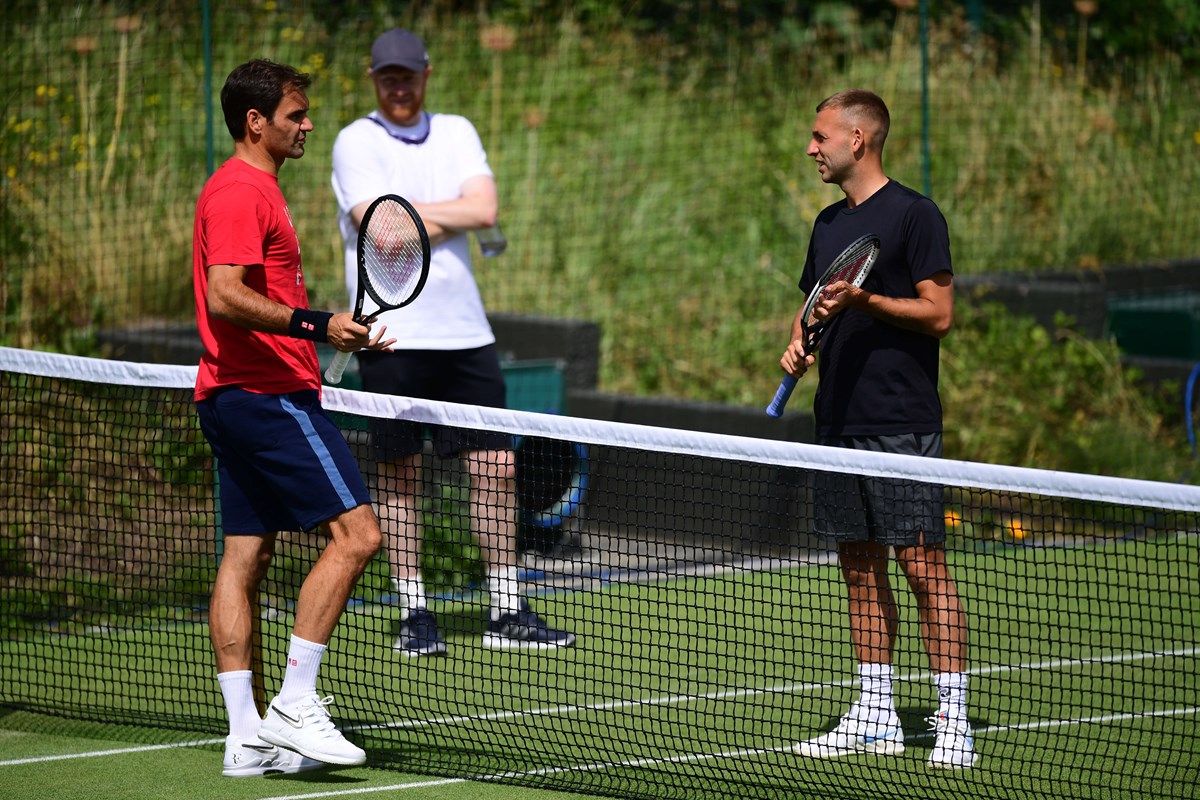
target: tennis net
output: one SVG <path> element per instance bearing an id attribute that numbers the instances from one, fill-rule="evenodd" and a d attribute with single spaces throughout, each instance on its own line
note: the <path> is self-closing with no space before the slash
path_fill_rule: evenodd
<path id="1" fill-rule="evenodd" d="M 432 458 L 422 492 L 425 585 L 448 652 L 444 657 L 404 658 L 393 650 L 401 619 L 385 558 L 374 560 L 331 641 L 319 688 L 336 698 L 334 718 L 377 767 L 622 797 L 1036 798 L 1193 796 L 1200 767 L 1200 487 L 880 454 L 405 399 L 327 388 L 324 403 L 341 425 L 374 492 L 380 483 L 371 445 L 372 420 L 401 418 L 471 430 L 504 431 L 516 442 L 520 578 L 534 609 L 549 623 L 577 635 L 575 646 L 550 650 L 498 650 L 482 646 L 489 604 L 461 466 Z M 208 639 L 207 599 L 221 547 L 214 469 L 190 402 L 195 369 L 98 360 L 0 348 L 0 706 L 62 717 L 224 735 L 226 722 Z M 893 562 L 890 578 L 898 604 L 894 696 L 906 747 L 902 754 L 811 758 L 793 747 L 830 729 L 858 696 L 857 664 L 849 637 L 846 593 L 836 556 L 812 531 L 815 487 L 854 483 L 862 476 L 899 480 L 941 494 L 948 557 L 969 621 L 968 709 L 978 764 L 958 771 L 929 770 L 938 701 L 912 592 Z M 321 548 L 319 533 L 284 532 L 262 597 L 260 691 L 272 695 L 281 680 L 296 590 Z"/>

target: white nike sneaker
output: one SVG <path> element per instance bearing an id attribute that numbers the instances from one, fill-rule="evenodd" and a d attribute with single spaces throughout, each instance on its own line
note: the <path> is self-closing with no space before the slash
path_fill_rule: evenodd
<path id="1" fill-rule="evenodd" d="M 291 774 L 323 768 L 328 765 L 321 762 L 306 758 L 297 753 L 262 741 L 256 737 L 252 739 L 243 739 L 230 735 L 226 738 L 222 774 L 227 777 L 257 777 L 269 774 Z"/>
<path id="2" fill-rule="evenodd" d="M 348 741 L 332 722 L 327 707 L 334 701 L 331 696 L 322 698 L 315 693 L 296 705 L 285 708 L 280 706 L 277 698 L 271 702 L 260 728 L 259 737 L 266 742 L 294 751 L 305 757 L 330 764 L 356 766 L 366 763 L 366 752 Z"/>
<path id="3" fill-rule="evenodd" d="M 898 755 L 904 753 L 903 733 L 898 716 L 894 712 L 878 721 L 871 721 L 855 706 L 840 719 L 832 731 L 812 739 L 796 744 L 793 749 L 797 754 L 812 758 L 835 758 L 857 754 Z"/>
<path id="4" fill-rule="evenodd" d="M 929 767 L 935 769 L 966 769 L 975 766 L 981 757 L 974 751 L 972 730 L 966 718 L 952 717 L 940 713 L 926 720 L 935 730 L 935 744 L 927 762 Z"/>

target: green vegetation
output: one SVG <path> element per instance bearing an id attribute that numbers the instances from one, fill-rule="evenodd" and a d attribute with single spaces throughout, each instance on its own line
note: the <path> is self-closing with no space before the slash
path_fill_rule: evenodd
<path id="1" fill-rule="evenodd" d="M 81 626 L 145 624 L 161 620 L 163 594 L 167 589 L 190 602 L 204 603 L 212 587 L 213 483 L 212 459 L 200 433 L 189 390 L 143 390 L 96 385 L 64 391 L 60 383 L 42 378 L 7 373 L 0 377 L 0 405 L 5 411 L 4 434 L 0 439 L 0 471 L 11 478 L 0 484 L 0 501 L 6 525 L 0 530 L 0 602 L 13 613 L 0 615 L 0 636 L 10 636 L 24 624 Z M 49 556 L 46 550 L 52 540 L 60 543 Z M 160 568 L 146 569 L 151 560 Z"/>
<path id="2" fill-rule="evenodd" d="M 955 457 L 987 462 L 1029 465 L 1043 468 L 1181 482 L 1194 468 L 1185 441 L 1181 395 L 1175 384 L 1148 391 L 1137 383 L 1137 373 L 1123 368 L 1115 343 L 1093 341 L 1079 334 L 1064 317 L 1052 332 L 1025 318 L 1015 318 L 999 306 L 959 304 L 956 330 L 944 345 L 941 386 L 946 422 L 946 451 Z"/>
<path id="3" fill-rule="evenodd" d="M 336 4 L 259 2 L 219 7 L 213 21 L 213 92 L 234 65 L 261 54 L 311 71 L 315 132 L 304 160 L 286 166 L 281 179 L 301 236 L 314 305 L 344 306 L 341 251 L 329 181 L 331 144 L 339 128 L 374 107 L 364 75 L 370 40 L 388 24 L 407 25 L 425 34 L 433 56 L 430 107 L 471 117 L 484 139 L 503 194 L 502 222 L 512 244 L 504 257 L 476 263 L 485 299 L 493 310 L 591 319 L 602 325 L 601 389 L 757 406 L 773 392 L 812 217 L 838 193 L 821 184 L 804 153 L 814 104 L 847 84 L 874 86 L 888 99 L 895 117 L 885 162 L 894 178 L 922 189 L 921 41 L 916 13 L 882 2 L 821 4 L 802 17 L 786 2 L 692 15 L 680 4 L 587 2 L 566 13 L 537 2 L 496 2 L 491 18 L 446 0 L 396 14 L 375 5 L 352 13 Z M 1025 3 L 985 4 L 988 35 L 976 34 L 954 4 L 936 4 L 928 36 L 931 191 L 947 216 L 959 274 L 1077 267 L 1193 256 L 1198 228 L 1190 202 L 1200 184 L 1200 80 L 1194 67 L 1197 14 L 1185 3 L 1171 3 L 1133 34 L 1108 5 L 1084 20 L 1066 3 L 1045 1 L 1045 18 L 1031 19 Z M 192 204 L 206 176 L 203 34 L 199 10 L 166 2 L 131 15 L 126 4 L 49 5 L 20 1 L 5 15 L 6 97 L 0 183 L 0 343 L 89 353 L 95 329 L 191 318 L 190 251 Z M 1120 372 L 1116 350 L 1053 331 L 1039 334 L 989 313 L 966 320 L 946 343 L 946 395 L 953 457 L 1169 478 L 1185 472 L 1180 426 Z M 226 158 L 229 143 L 214 100 L 215 161 Z M 1014 338 L 1035 348 L 997 361 L 993 347 L 1012 352 Z M 1049 410 L 1037 401 L 1047 382 L 1061 402 Z M 1112 387 L 1093 393 L 1088 372 L 1110 376 Z M 1008 396 L 979 397 L 983 380 Z M 1094 357 L 1089 370 L 1056 367 Z"/>

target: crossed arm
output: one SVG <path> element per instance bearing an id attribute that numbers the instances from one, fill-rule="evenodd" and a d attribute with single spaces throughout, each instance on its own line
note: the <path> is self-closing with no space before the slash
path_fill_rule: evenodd
<path id="1" fill-rule="evenodd" d="M 498 196 L 494 178 L 485 174 L 467 179 L 463 184 L 459 197 L 446 201 L 431 203 L 413 203 L 426 228 L 432 244 L 436 245 L 465 231 L 490 227 L 496 223 L 498 208 Z M 373 199 L 358 204 L 350 210 L 351 218 L 357 230 Z"/>

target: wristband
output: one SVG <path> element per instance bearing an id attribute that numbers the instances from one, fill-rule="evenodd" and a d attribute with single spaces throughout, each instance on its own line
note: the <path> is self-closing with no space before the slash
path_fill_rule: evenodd
<path id="1" fill-rule="evenodd" d="M 328 328 L 329 322 L 333 315 L 332 313 L 308 309 L 296 308 L 291 318 L 289 328 L 289 336 L 300 339 L 310 340 L 322 343 L 328 342 Z"/>

